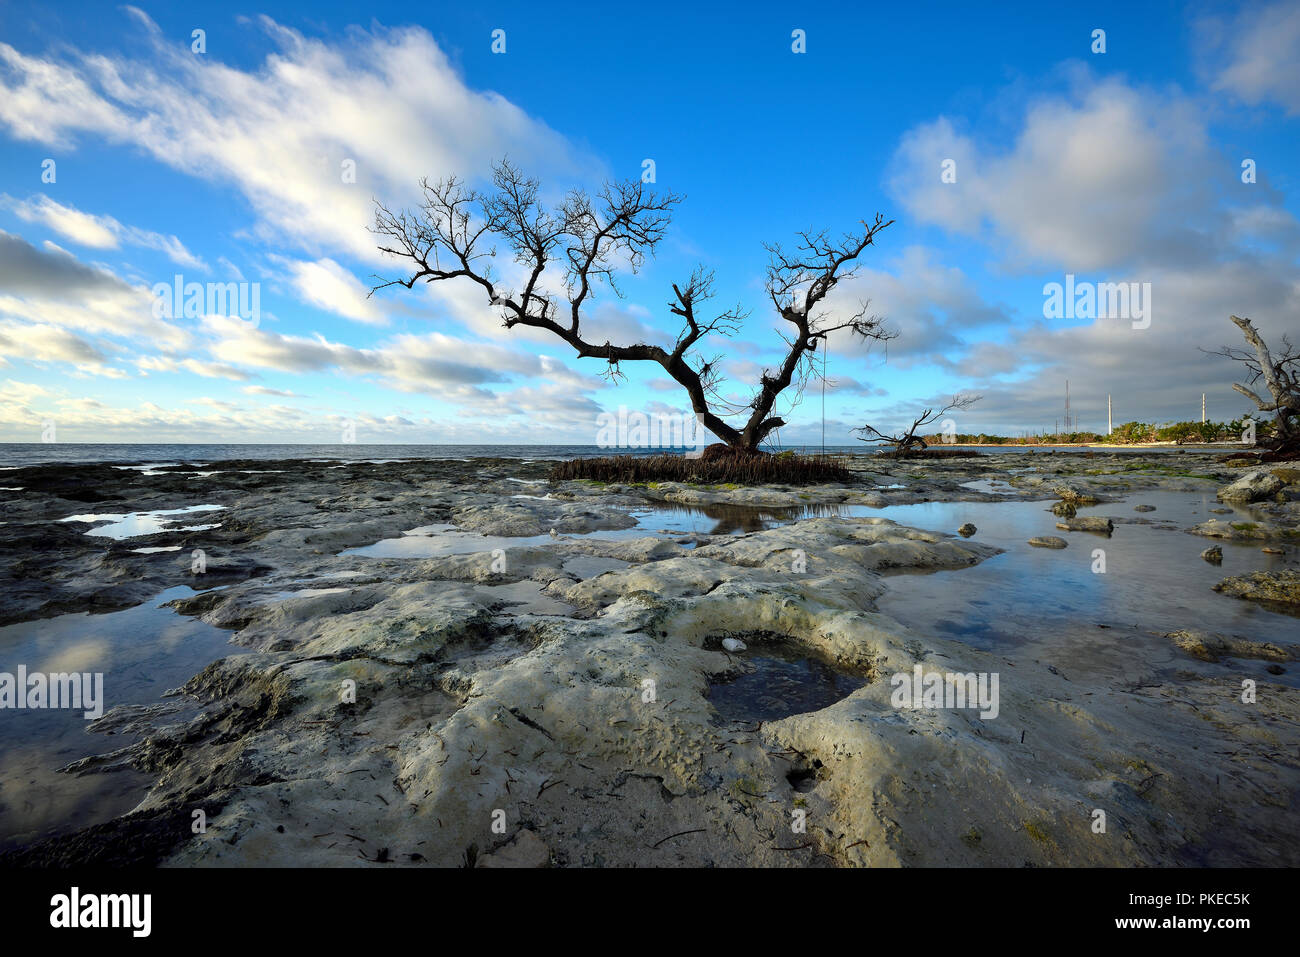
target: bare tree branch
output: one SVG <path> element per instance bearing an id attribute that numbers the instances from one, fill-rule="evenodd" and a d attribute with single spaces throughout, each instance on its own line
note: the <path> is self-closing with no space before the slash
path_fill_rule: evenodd
<path id="1" fill-rule="evenodd" d="M 907 430 L 890 434 L 885 433 L 870 425 L 864 425 L 852 431 L 860 433 L 859 440 L 873 445 L 892 446 L 894 456 L 900 458 L 913 451 L 926 449 L 928 445 L 922 437 L 917 434 L 920 428 L 935 421 L 950 412 L 967 409 L 981 399 L 981 395 L 955 395 L 948 404 L 938 409 L 924 409 Z"/>
<path id="2" fill-rule="evenodd" d="M 1249 319 L 1233 315 L 1228 318 L 1240 329 L 1253 352 L 1226 346 L 1208 353 L 1242 363 L 1249 374 L 1244 383 L 1234 383 L 1233 389 L 1253 402 L 1259 411 L 1273 414 L 1276 437 L 1274 444 L 1277 450 L 1300 445 L 1300 353 L 1285 335 L 1281 339 L 1281 346 L 1277 354 L 1273 352 Z M 1257 386 L 1262 382 L 1264 390 Z"/>

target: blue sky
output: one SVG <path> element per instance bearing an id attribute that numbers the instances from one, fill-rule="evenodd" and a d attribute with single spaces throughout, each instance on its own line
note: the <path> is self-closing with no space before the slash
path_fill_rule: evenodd
<path id="1" fill-rule="evenodd" d="M 756 4 L 742 15 L 697 4 L 658 4 L 625 14 L 597 6 L 371 4 L 0 5 L 0 441 L 36 441 L 49 421 L 62 441 L 335 441 L 348 421 L 360 442 L 594 442 L 600 411 L 685 409 L 684 395 L 655 367 L 628 367 L 619 386 L 542 334 L 500 328 L 500 316 L 467 285 L 441 284 L 364 296 L 373 275 L 394 276 L 367 230 L 373 198 L 399 208 L 418 199 L 418 178 L 457 174 L 478 185 L 501 155 L 540 178 L 547 196 L 640 174 L 651 158 L 658 188 L 686 194 L 655 260 L 623 284 L 624 299 L 603 290 L 584 325 L 591 340 L 673 342 L 670 289 L 700 263 L 716 271 L 719 309 L 739 303 L 752 311 L 736 339 L 709 342 L 705 355 L 724 354 L 728 396 L 743 405 L 761 370 L 780 361 L 779 317 L 763 305 L 764 241 L 789 242 L 799 229 L 850 230 L 879 211 L 893 220 L 831 303 L 844 311 L 866 297 L 900 335 L 886 350 L 832 337 L 826 410 L 828 442 L 846 442 L 854 425 L 899 426 L 910 411 L 964 390 L 985 398 L 956 419 L 960 430 L 1009 433 L 1055 427 L 1067 378 L 1081 428 L 1105 429 L 1106 394 L 1114 396 L 1116 421 L 1195 419 L 1205 391 L 1212 419 L 1230 419 L 1248 408 L 1231 390 L 1234 368 L 1197 350 L 1234 342 L 1229 312 L 1251 316 L 1268 338 L 1298 330 L 1297 124 L 1300 120 L 1300 4 L 1095 4 L 1069 11 L 1026 5 L 910 4 L 886 10 Z M 1044 284 L 1076 280 L 1150 284 L 1150 317 L 1045 318 Z M 258 284 L 260 315 L 155 316 L 153 287 L 181 274 L 186 282 Z M 784 445 L 821 441 L 822 395 L 816 385 L 780 430 Z M 494 29 L 505 30 L 505 53 L 491 52 Z M 806 53 L 792 51 L 792 30 L 806 35 Z M 1254 161 L 1255 182 L 1242 182 L 1242 161 Z M 1095 29 L 1105 30 L 1105 53 L 1093 52 Z M 204 30 L 205 51 L 192 51 L 193 30 Z"/>

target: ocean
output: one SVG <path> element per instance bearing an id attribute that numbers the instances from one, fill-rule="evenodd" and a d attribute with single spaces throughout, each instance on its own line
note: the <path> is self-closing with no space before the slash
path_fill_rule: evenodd
<path id="1" fill-rule="evenodd" d="M 509 458 L 526 460 L 583 458 L 617 454 L 644 455 L 688 451 L 684 449 L 611 449 L 590 445 L 525 445 L 301 444 L 180 444 L 0 443 L 0 467 L 11 468 L 50 463 L 73 464 L 107 463 L 118 464 L 196 464 L 235 459 L 265 460 L 314 459 L 337 461 L 385 461 L 411 459 Z M 942 448 L 967 449 L 984 454 L 1003 452 L 1089 451 L 1088 447 L 1020 446 L 972 447 L 953 445 Z M 873 449 L 860 444 L 825 446 L 827 454 L 869 454 Z M 1144 453 L 1173 451 L 1174 446 L 1135 448 L 1131 451 Z M 790 446 L 788 450 L 811 453 L 822 452 L 821 446 Z M 1110 447 L 1099 451 L 1116 451 Z"/>

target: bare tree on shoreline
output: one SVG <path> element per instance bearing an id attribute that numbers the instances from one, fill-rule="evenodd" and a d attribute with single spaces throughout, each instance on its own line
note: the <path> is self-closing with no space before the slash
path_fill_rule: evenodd
<path id="1" fill-rule="evenodd" d="M 956 394 L 948 404 L 937 410 L 927 408 L 917 417 L 906 431 L 890 434 L 883 433 L 871 425 L 864 425 L 852 431 L 861 433 L 859 440 L 871 444 L 893 447 L 893 456 L 900 458 L 913 451 L 923 450 L 928 447 L 926 441 L 917 433 L 920 428 L 937 420 L 942 416 L 952 411 L 965 410 L 983 397 L 975 394 L 965 396 Z"/>
<path id="2" fill-rule="evenodd" d="M 1280 351 L 1275 355 L 1249 319 L 1232 315 L 1229 320 L 1240 328 L 1245 339 L 1254 351 L 1224 346 L 1209 353 L 1243 363 L 1249 373 L 1245 383 L 1234 383 L 1233 389 L 1253 401 L 1260 412 L 1273 413 L 1276 435 L 1272 444 L 1275 451 L 1300 450 L 1300 351 L 1283 334 Z M 1269 397 L 1261 397 L 1258 385 L 1261 381 Z"/>
<path id="3" fill-rule="evenodd" d="M 594 197 L 576 188 L 552 209 L 538 201 L 539 183 L 505 161 L 493 165 L 493 190 L 479 193 L 454 176 L 436 183 L 421 181 L 425 201 L 417 210 L 394 212 L 377 202 L 374 232 L 381 237 L 380 250 L 410 265 L 404 277 L 380 281 L 369 294 L 391 286 L 459 279 L 477 283 L 489 303 L 501 308 L 506 329 L 522 325 L 547 331 L 572 347 L 578 356 L 605 359 L 607 376 L 618 378 L 621 361 L 653 361 L 684 388 L 704 426 L 734 450 L 753 453 L 767 436 L 786 422 L 771 412 L 779 395 L 795 382 L 799 389 L 816 370 L 812 355 L 830 333 L 845 330 L 872 342 L 895 337 L 863 302 L 856 313 L 836 321 L 821 306 L 838 283 L 852 275 L 859 257 L 890 224 L 879 214 L 859 231 L 832 241 L 825 232 L 800 232 L 795 248 L 787 253 L 779 244 L 765 245 L 769 258 L 764 289 L 775 310 L 789 325 L 786 356 L 775 371 L 764 369 L 740 425 L 729 424 L 719 413 L 717 358 L 705 361 L 692 351 L 708 335 L 733 336 L 748 315 L 738 307 L 704 318 L 698 311 L 714 294 L 714 273 L 698 267 L 684 285 L 674 284 L 669 311 L 683 322 L 673 345 L 597 343 L 584 338 L 581 325 L 585 307 L 602 281 L 621 298 L 616 276 L 619 259 L 635 274 L 664 236 L 680 196 L 671 192 L 657 194 L 638 179 L 606 184 Z M 506 288 L 492 270 L 500 240 L 527 274 L 521 289 Z M 562 294 L 545 290 L 541 280 L 549 267 L 562 276 Z"/>

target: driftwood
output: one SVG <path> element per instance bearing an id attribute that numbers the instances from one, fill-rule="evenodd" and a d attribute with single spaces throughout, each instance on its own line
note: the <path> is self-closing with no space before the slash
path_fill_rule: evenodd
<path id="1" fill-rule="evenodd" d="M 929 448 L 926 442 L 917 432 L 924 426 L 930 424 L 950 412 L 968 408 L 983 397 L 976 395 L 962 396 L 957 395 L 946 405 L 936 410 L 927 408 L 917 417 L 906 431 L 889 434 L 885 433 L 870 425 L 864 425 L 852 431 L 859 433 L 858 440 L 870 444 L 893 448 L 891 454 L 899 458 Z"/>
<path id="2" fill-rule="evenodd" d="M 1300 454 L 1300 353 L 1284 334 L 1277 353 L 1271 349 L 1249 319 L 1233 315 L 1229 318 L 1241 331 L 1252 351 L 1225 346 L 1211 353 L 1243 363 L 1249 374 L 1244 383 L 1234 383 L 1233 389 L 1253 402 L 1260 412 L 1272 415 L 1273 437 L 1259 443 L 1274 454 Z"/>

